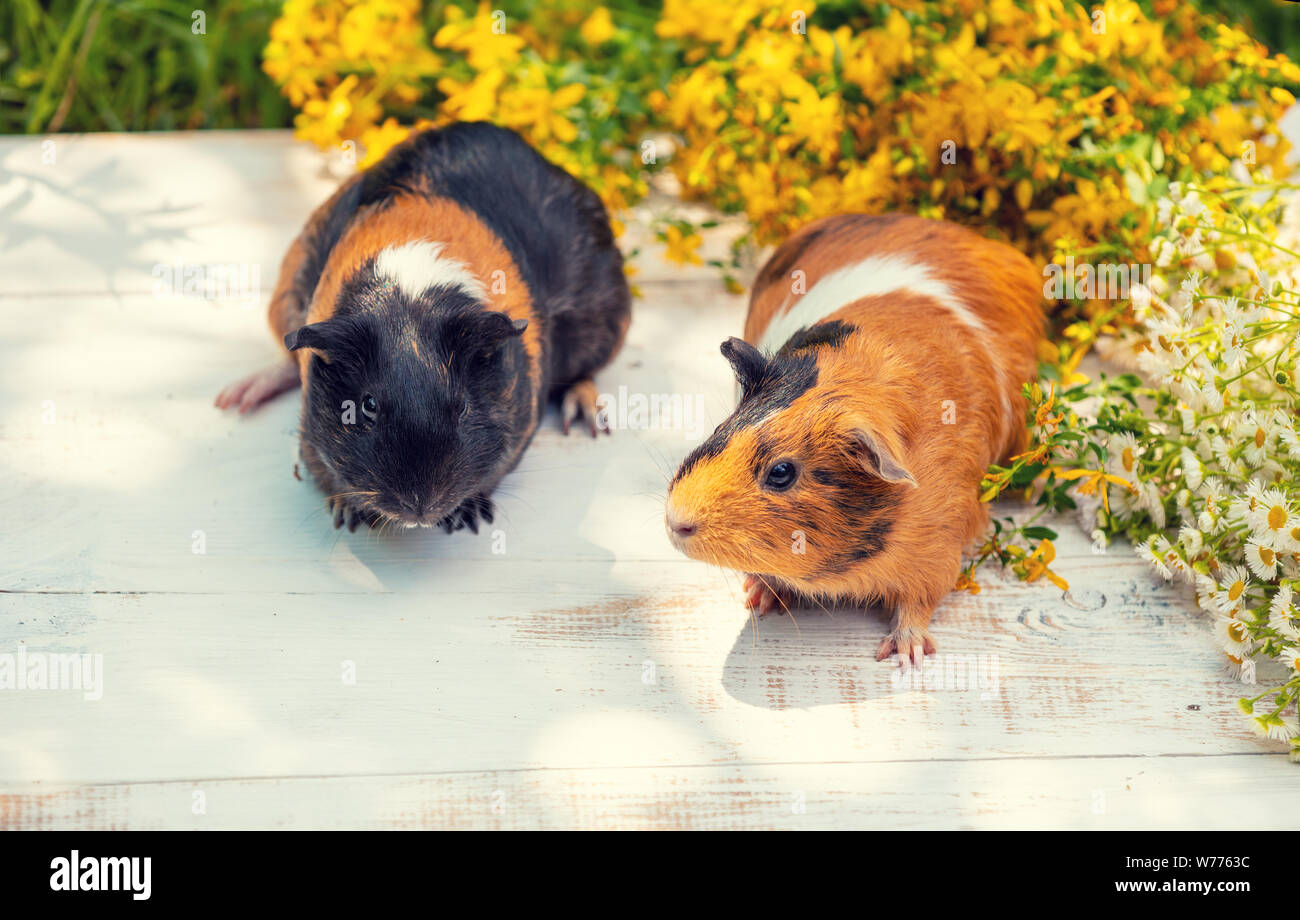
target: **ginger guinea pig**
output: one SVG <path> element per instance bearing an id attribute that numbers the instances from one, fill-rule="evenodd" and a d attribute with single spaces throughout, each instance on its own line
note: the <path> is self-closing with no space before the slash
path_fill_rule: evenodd
<path id="1" fill-rule="evenodd" d="M 937 604 L 956 586 L 963 550 L 988 525 L 977 487 L 988 465 L 1021 449 L 1026 440 L 1024 383 L 1036 373 L 1036 349 L 1044 328 L 1040 277 L 1024 254 L 952 224 L 907 216 L 842 215 L 806 226 L 778 249 L 756 278 L 742 340 L 733 337 L 721 346 L 739 381 L 740 401 L 734 413 L 684 460 L 669 487 L 665 525 L 676 548 L 693 558 L 747 573 L 748 605 L 763 614 L 789 596 L 834 603 L 882 603 L 894 611 L 890 632 L 877 649 L 879 661 L 894 653 L 917 664 L 936 648 L 927 628 Z"/>
<path id="2" fill-rule="evenodd" d="M 301 457 L 327 496 L 335 526 L 390 523 L 407 527 L 439 525 L 448 532 L 492 519 L 491 492 L 519 460 L 551 398 L 561 397 L 564 429 L 578 416 L 597 434 L 597 391 L 590 376 L 618 353 L 630 319 L 630 292 L 604 207 L 594 192 L 538 154 L 514 132 L 482 123 L 465 123 L 414 135 L 369 169 L 351 178 L 313 214 L 285 256 L 269 310 L 270 326 L 287 350 L 285 363 L 226 388 L 216 405 L 247 410 L 302 382 Z"/>

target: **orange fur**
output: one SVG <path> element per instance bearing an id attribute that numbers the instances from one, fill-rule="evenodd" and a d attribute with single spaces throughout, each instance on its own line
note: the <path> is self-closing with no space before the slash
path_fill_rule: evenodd
<path id="1" fill-rule="evenodd" d="M 331 197 L 313 211 L 299 236 L 293 241 L 282 260 L 276 286 L 271 298 L 268 311 L 268 321 L 275 340 L 283 346 L 283 339 L 290 332 L 303 324 L 303 318 L 309 305 L 302 302 L 297 283 L 297 276 L 307 259 L 309 242 L 320 230 L 339 201 L 353 185 L 360 181 L 362 174 L 358 173 L 341 184 Z M 297 356 L 292 355 L 286 348 L 284 353 L 292 360 L 302 360 Z"/>
<path id="2" fill-rule="evenodd" d="M 796 233 L 775 252 L 756 280 L 744 329 L 745 340 L 756 344 L 769 324 L 787 303 L 792 310 L 802 295 L 792 292 L 794 271 L 802 272 L 800 290 L 807 292 L 829 273 L 869 256 L 902 255 L 926 264 L 935 278 L 959 293 L 989 326 L 998 345 L 994 355 L 1006 378 L 1013 382 L 1008 394 L 1014 411 L 1011 425 L 993 424 L 989 429 L 998 448 L 989 463 L 1021 449 L 1024 443 L 1024 402 L 1019 383 L 1032 378 L 1037 370 L 1036 348 L 1043 332 L 1042 277 L 1023 254 L 1004 243 L 988 239 L 955 224 L 899 215 L 866 224 L 858 215 L 841 215 L 812 223 Z M 924 323 L 908 323 L 908 338 L 927 335 L 932 327 Z M 810 235 L 817 239 L 812 245 L 804 245 Z M 786 269 L 778 274 L 769 270 L 776 266 Z"/>
<path id="3" fill-rule="evenodd" d="M 978 484 L 987 465 L 1023 445 L 1025 402 L 1019 386 L 1034 374 L 1043 321 L 1040 278 L 1023 254 L 954 225 L 914 218 L 874 219 L 849 216 L 819 221 L 794 236 L 775 253 L 758 277 L 745 327 L 745 339 L 754 345 L 784 306 L 797 302 L 790 274 L 800 272 L 807 292 L 826 274 L 874 255 L 897 254 L 925 264 L 933 277 L 945 282 L 993 333 L 988 344 L 933 297 L 908 290 L 860 298 L 826 317 L 855 327 L 840 343 L 809 346 L 817 364 L 817 382 L 788 405 L 735 432 L 721 448 L 685 465 L 669 494 L 668 520 L 693 524 L 697 532 L 677 543 L 690 556 L 755 574 L 792 593 L 839 602 L 883 601 L 896 609 L 891 649 L 933 648 L 926 631 L 932 611 L 957 581 L 963 549 L 987 526 L 987 507 L 978 501 Z M 877 447 L 909 472 L 916 485 L 885 481 L 851 435 L 866 431 Z M 783 459 L 795 462 L 802 472 L 794 487 L 779 493 L 761 487 L 764 471 Z M 853 561 L 854 540 L 867 557 Z"/>

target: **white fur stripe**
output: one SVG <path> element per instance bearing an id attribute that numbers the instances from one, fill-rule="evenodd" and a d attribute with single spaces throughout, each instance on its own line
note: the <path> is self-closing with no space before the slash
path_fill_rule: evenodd
<path id="1" fill-rule="evenodd" d="M 791 306 L 788 299 L 771 319 L 759 342 L 760 350 L 771 356 L 799 330 L 816 324 L 840 309 L 864 297 L 882 295 L 904 290 L 930 297 L 974 333 L 999 378 L 1000 394 L 1005 421 L 1010 422 L 1011 408 L 1005 376 L 995 357 L 991 332 L 982 320 L 951 287 L 931 274 L 927 265 L 897 255 L 871 256 L 826 275 Z"/>
<path id="2" fill-rule="evenodd" d="M 376 258 L 375 269 L 378 275 L 391 279 L 407 296 L 416 297 L 435 285 L 457 288 L 478 299 L 486 298 L 486 289 L 481 280 L 470 271 L 463 261 L 441 256 L 444 243 L 424 240 L 415 241 L 384 249 Z"/>
<path id="3" fill-rule="evenodd" d="M 906 290 L 931 297 L 951 312 L 959 320 L 982 337 L 987 337 L 989 331 L 982 321 L 945 283 L 934 278 L 925 264 L 890 255 L 886 256 L 872 256 L 828 274 L 820 280 L 790 308 L 773 317 L 759 344 L 760 349 L 772 355 L 799 329 L 814 325 L 849 304 L 862 298 Z"/>

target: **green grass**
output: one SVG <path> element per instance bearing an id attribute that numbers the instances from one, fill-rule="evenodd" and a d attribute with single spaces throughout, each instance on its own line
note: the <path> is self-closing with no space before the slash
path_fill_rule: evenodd
<path id="1" fill-rule="evenodd" d="M 202 6 L 195 0 L 0 0 L 0 133 L 72 131 L 118 131 L 287 126 L 294 112 L 259 67 L 269 28 L 279 12 L 280 0 L 207 0 Z M 1272 49 L 1300 59 L 1300 4 L 1278 0 L 1196 0 L 1200 6 L 1246 26 Z M 614 0 L 608 2 L 625 22 L 638 4 Z M 206 14 L 205 34 L 194 33 L 192 15 L 198 7 Z M 428 0 L 425 13 L 432 23 L 446 0 Z M 534 4 L 526 1 L 505 4 L 527 19 Z M 826 0 L 828 15 L 840 4 L 861 0 Z"/>
<path id="2" fill-rule="evenodd" d="M 1228 21 L 1242 25 L 1260 41 L 1266 44 L 1271 51 L 1285 53 L 1293 60 L 1300 60 L 1300 3 L 1283 0 L 1198 0 L 1198 5 L 1204 10 L 1217 13 Z"/>
<path id="3" fill-rule="evenodd" d="M 0 133 L 71 131 L 120 131 L 285 126 L 291 122 L 292 110 L 260 68 L 261 53 L 280 6 L 279 0 L 209 0 L 204 4 L 185 0 L 0 0 Z M 205 32 L 197 35 L 192 14 L 198 8 L 206 13 Z"/>

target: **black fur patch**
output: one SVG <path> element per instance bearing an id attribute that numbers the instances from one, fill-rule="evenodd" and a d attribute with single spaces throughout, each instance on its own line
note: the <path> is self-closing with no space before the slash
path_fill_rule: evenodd
<path id="1" fill-rule="evenodd" d="M 765 367 L 755 374 L 751 386 L 744 390 L 740 403 L 732 415 L 717 428 L 714 433 L 686 457 L 673 480 L 675 484 L 702 460 L 720 455 L 735 434 L 742 429 L 753 426 L 774 412 L 788 407 L 804 393 L 817 383 L 818 369 L 814 355 L 805 352 L 781 356 L 777 355 L 767 360 Z"/>
<path id="2" fill-rule="evenodd" d="M 388 514 L 448 515 L 468 498 L 490 490 L 502 474 L 502 459 L 531 436 L 532 395 L 527 385 L 528 359 L 515 325 L 458 288 L 434 287 L 412 298 L 389 279 L 375 275 L 373 259 L 345 282 L 338 312 L 327 321 L 313 325 L 312 347 L 319 347 L 329 360 L 313 356 L 302 421 L 302 440 L 331 472 L 333 482 L 321 484 L 328 490 L 374 492 L 371 505 Z M 374 397 L 378 407 L 373 416 L 359 412 L 366 394 Z"/>
<path id="3" fill-rule="evenodd" d="M 775 411 L 787 407 L 817 382 L 818 372 L 815 355 L 809 350 L 817 346 L 837 347 L 857 330 L 852 324 L 837 320 L 801 328 L 769 359 L 752 346 L 734 337 L 723 343 L 722 352 L 732 365 L 742 389 L 741 401 L 732 416 L 717 429 L 712 436 L 688 455 L 674 478 L 674 484 L 703 459 L 719 455 L 736 431 L 753 425 Z M 774 458 L 771 447 L 765 454 L 760 444 L 759 452 L 752 460 L 756 475 Z"/>
<path id="4" fill-rule="evenodd" d="M 848 532 L 821 536 L 832 541 L 837 550 L 831 554 L 827 567 L 828 573 L 837 574 L 848 570 L 855 564 L 877 554 L 885 548 L 888 535 L 892 529 L 900 487 L 871 476 L 864 471 L 846 476 L 843 481 L 833 481 L 822 484 L 819 494 L 840 510 L 851 524 Z"/>
<path id="5" fill-rule="evenodd" d="M 800 350 L 821 346 L 838 347 L 851 335 L 856 331 L 856 327 L 841 320 L 835 320 L 818 323 L 808 327 L 802 327 L 791 336 L 778 351 L 777 356 L 788 356 Z"/>

